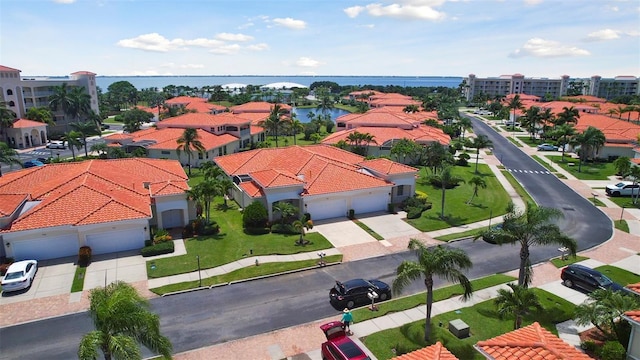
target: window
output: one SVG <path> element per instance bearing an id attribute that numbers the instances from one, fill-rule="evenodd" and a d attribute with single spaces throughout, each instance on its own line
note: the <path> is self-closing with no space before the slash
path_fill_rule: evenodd
<path id="1" fill-rule="evenodd" d="M 201 153 L 200 151 L 198 154 L 198 159 L 201 160 L 204 158 L 203 155 L 202 151 Z"/>
<path id="2" fill-rule="evenodd" d="M 170 153 L 170 151 L 164 150 L 162 150 L 161 153 L 163 155 L 169 155 Z"/>
<path id="3" fill-rule="evenodd" d="M 403 196 L 403 193 L 404 185 L 402 185 L 397 187 L 397 196 Z"/>
<path id="4" fill-rule="evenodd" d="M 10 89 L 7 90 L 7 95 L 13 95 L 13 91 Z"/>

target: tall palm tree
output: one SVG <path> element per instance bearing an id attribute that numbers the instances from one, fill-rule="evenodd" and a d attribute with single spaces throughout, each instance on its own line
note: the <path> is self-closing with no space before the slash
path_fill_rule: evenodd
<path id="1" fill-rule="evenodd" d="M 476 149 L 476 155 L 475 174 L 478 174 L 478 169 L 479 153 L 480 149 L 491 147 L 493 144 L 491 140 L 484 134 L 480 134 L 474 138 L 468 139 L 467 142 L 467 146 Z"/>
<path id="2" fill-rule="evenodd" d="M 304 217 L 299 218 L 301 219 L 295 220 L 292 224 L 292 226 L 294 230 L 299 231 L 300 235 L 299 240 L 295 242 L 298 245 L 305 245 L 304 234 L 305 236 L 305 230 L 309 230 L 313 228 L 313 223 L 310 219 L 305 221 Z"/>
<path id="3" fill-rule="evenodd" d="M 441 171 L 437 174 L 431 175 L 435 180 L 440 183 L 442 192 L 441 203 L 441 213 L 440 217 L 443 218 L 445 217 L 445 198 L 446 190 L 452 188 L 461 182 L 465 182 L 463 178 L 455 175 L 452 172 L 452 167 L 447 165 L 443 167 Z"/>
<path id="4" fill-rule="evenodd" d="M 410 239 L 408 248 L 414 251 L 418 259 L 418 262 L 405 260 L 399 265 L 396 271 L 396 277 L 393 282 L 392 286 L 393 292 L 398 294 L 411 283 L 415 280 L 423 278 L 427 289 L 426 294 L 426 315 L 424 340 L 429 342 L 431 333 L 431 319 L 433 299 L 433 293 L 434 277 L 440 278 L 453 282 L 458 283 L 462 286 L 463 292 L 462 299 L 467 300 L 471 298 L 473 291 L 471 283 L 464 273 L 472 267 L 472 263 L 469 257 L 463 250 L 455 248 L 451 248 L 440 245 L 432 247 L 428 247 L 416 239 Z"/>
<path id="5" fill-rule="evenodd" d="M 464 142 L 466 131 L 472 129 L 472 124 L 471 119 L 465 116 L 463 116 L 458 120 L 457 124 L 460 128 L 462 135 L 461 137 Z"/>
<path id="6" fill-rule="evenodd" d="M 4 142 L 0 142 L 0 164 L 2 163 L 10 165 L 10 168 L 14 164 L 18 165 L 21 164 L 18 158 L 18 154 L 16 150 L 11 148 Z M 0 167 L 0 177 L 2 176 L 2 172 Z"/>
<path id="7" fill-rule="evenodd" d="M 470 179 L 468 183 L 474 187 L 474 188 L 472 196 L 467 203 L 469 205 L 478 194 L 478 189 L 481 188 L 485 189 L 487 186 L 486 182 L 483 178 L 478 176 L 475 176 Z"/>
<path id="8" fill-rule="evenodd" d="M 576 241 L 562 232 L 558 226 L 553 220 L 560 219 L 564 217 L 563 213 L 559 210 L 554 208 L 538 207 L 531 203 L 527 204 L 526 210 L 522 211 L 516 209 L 512 202 L 510 203 L 507 214 L 503 218 L 502 228 L 487 230 L 476 236 L 476 239 L 485 236 L 495 236 L 499 244 L 520 244 L 520 260 L 518 280 L 518 285 L 528 287 L 532 279 L 532 271 L 530 259 L 530 247 L 537 246 L 557 245 L 568 248 L 570 255 L 575 255 L 577 247 Z"/>
<path id="9" fill-rule="evenodd" d="M 138 294 L 135 288 L 125 282 L 119 281 L 110 284 L 103 288 L 92 289 L 89 296 L 90 300 L 90 306 L 89 313 L 96 329 L 83 336 L 78 349 L 78 358 L 82 360 L 89 359 L 97 359 L 99 350 L 103 353 L 105 360 L 118 359 L 142 359 L 139 343 L 143 345 L 150 350 L 163 356 L 170 360 L 172 356 L 172 344 L 160 331 L 160 321 L 158 316 L 150 311 L 148 301 Z"/>
<path id="10" fill-rule="evenodd" d="M 284 126 L 284 122 L 288 120 L 283 117 L 285 111 L 280 104 L 275 104 L 271 109 L 270 113 L 267 119 L 260 122 L 260 126 L 264 128 L 269 132 L 274 134 L 275 137 L 276 147 L 278 147 L 278 140 L 279 130 Z"/>
<path id="11" fill-rule="evenodd" d="M 72 116 L 74 112 L 75 100 L 71 94 L 70 89 L 66 83 L 63 83 L 60 85 L 52 88 L 53 94 L 49 96 L 48 100 L 50 109 L 54 111 L 62 110 L 63 114 Z"/>
<path id="12" fill-rule="evenodd" d="M 633 179 L 633 183 L 634 185 L 638 184 L 639 181 L 640 183 L 640 166 L 636 165 L 632 165 L 634 166 L 631 166 L 628 172 L 628 176 L 629 176 Z M 632 196 L 632 203 L 635 205 L 640 197 L 640 191 L 636 192 L 635 196 Z"/>
<path id="13" fill-rule="evenodd" d="M 183 134 L 175 141 L 179 144 L 176 149 L 178 157 L 179 159 L 181 151 L 183 151 L 187 154 L 188 160 L 188 168 L 189 176 L 191 176 L 191 159 L 193 152 L 193 150 L 197 150 L 198 153 L 206 152 L 204 146 L 200 140 L 196 129 L 192 128 L 189 128 L 184 130 Z"/>
<path id="14" fill-rule="evenodd" d="M 86 92 L 84 87 L 74 87 L 70 89 L 69 95 L 72 100 L 72 106 L 70 110 L 72 117 L 76 119 L 80 119 L 84 116 L 86 116 L 92 111 L 90 106 L 91 102 L 91 96 Z"/>
<path id="15" fill-rule="evenodd" d="M 537 130 L 539 125 L 542 124 L 542 117 L 540 112 L 540 108 L 536 106 L 532 106 L 526 110 L 522 121 L 521 122 L 522 126 L 527 129 L 532 139 L 535 139 Z"/>
<path id="16" fill-rule="evenodd" d="M 579 166 L 578 170 L 580 173 L 583 162 L 596 155 L 599 150 L 604 144 L 606 142 L 606 138 L 603 132 L 599 129 L 592 126 L 589 126 L 585 131 L 574 136 L 572 140 L 573 144 L 579 147 L 578 151 L 579 159 Z"/>
<path id="17" fill-rule="evenodd" d="M 578 120 L 580 116 L 579 111 L 572 106 L 568 107 L 563 107 L 563 111 L 558 114 L 556 118 L 556 126 L 567 124 L 577 124 Z"/>
<path id="18" fill-rule="evenodd" d="M 76 131 L 71 130 L 73 131 L 65 132 L 63 135 L 63 142 L 64 140 L 68 144 L 69 148 L 72 152 L 73 161 L 77 160 L 76 159 L 76 155 L 75 150 L 79 150 L 82 149 L 83 145 L 82 141 L 80 140 L 81 134 Z"/>
<path id="19" fill-rule="evenodd" d="M 530 289 L 516 284 L 508 283 L 507 285 L 512 290 L 498 289 L 497 294 L 499 295 L 494 299 L 494 303 L 498 306 L 498 314 L 502 317 L 509 315 L 514 317 L 514 330 L 519 329 L 522 324 L 522 318 L 533 310 L 541 310 L 542 307 L 535 293 Z"/>
<path id="20" fill-rule="evenodd" d="M 304 131 L 304 125 L 301 121 L 294 117 L 293 116 L 290 124 L 290 128 L 293 134 L 294 141 L 294 145 L 298 144 L 297 143 L 297 134 L 298 134 Z"/>
<path id="21" fill-rule="evenodd" d="M 518 93 L 509 101 L 507 107 L 513 111 L 512 122 L 512 130 L 516 129 L 515 128 L 516 116 L 516 110 L 519 110 L 523 108 L 523 104 Z"/>
<path id="22" fill-rule="evenodd" d="M 576 135 L 576 131 L 574 125 L 567 123 L 562 125 L 558 126 L 554 132 L 554 134 L 562 139 L 561 143 L 562 151 L 561 161 L 564 162 L 564 158 L 566 149 L 566 144 L 571 142 L 572 137 Z"/>
<path id="23" fill-rule="evenodd" d="M 323 114 L 325 114 L 330 111 L 334 108 L 334 103 L 332 99 L 331 100 L 330 92 L 328 89 L 324 88 L 319 88 L 317 92 L 318 92 L 319 103 L 317 106 L 317 110 L 321 110 L 319 111 Z"/>
<path id="24" fill-rule="evenodd" d="M 5 130 L 12 127 L 14 122 L 16 119 L 16 113 L 11 110 L 7 108 L 7 103 L 0 101 L 0 133 L 4 142 L 8 143 L 7 134 Z"/>
<path id="25" fill-rule="evenodd" d="M 85 154 L 85 158 L 89 157 L 88 156 L 87 141 L 87 137 L 97 134 L 99 131 L 94 123 L 88 122 L 75 122 L 70 124 L 71 128 L 75 131 L 80 134 L 80 138 L 84 146 Z"/>

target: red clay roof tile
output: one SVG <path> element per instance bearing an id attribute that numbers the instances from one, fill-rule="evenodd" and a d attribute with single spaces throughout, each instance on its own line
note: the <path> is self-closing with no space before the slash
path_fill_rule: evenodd
<path id="1" fill-rule="evenodd" d="M 435 344 L 421 349 L 392 358 L 392 360 L 458 360 L 458 358 L 449 351 L 442 343 L 438 341 Z"/>

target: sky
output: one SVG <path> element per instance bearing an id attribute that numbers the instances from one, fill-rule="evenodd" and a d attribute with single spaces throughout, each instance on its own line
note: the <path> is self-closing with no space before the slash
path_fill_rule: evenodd
<path id="1" fill-rule="evenodd" d="M 606 78 L 621 75 L 640 76 L 640 0 L 278 0 L 1 0 L 0 5 L 0 65 L 22 70 L 21 76 L 64 76 L 77 71 L 90 71 L 101 76 L 167 75 L 254 75 L 465 76 L 472 73 L 480 78 L 519 73 L 529 77 L 557 78 L 565 74 L 575 78 L 599 75 Z"/>

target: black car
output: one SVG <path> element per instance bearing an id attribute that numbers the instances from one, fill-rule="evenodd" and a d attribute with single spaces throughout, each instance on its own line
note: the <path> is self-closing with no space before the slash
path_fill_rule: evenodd
<path id="1" fill-rule="evenodd" d="M 571 264 L 564 268 L 561 273 L 561 277 L 564 285 L 570 288 L 578 287 L 588 292 L 591 292 L 598 289 L 609 289 L 615 291 L 626 291 L 626 289 L 621 285 L 614 282 L 599 271 L 577 264 Z"/>
<path id="2" fill-rule="evenodd" d="M 391 299 L 391 289 L 389 285 L 379 280 L 353 279 L 345 282 L 336 281 L 335 286 L 330 291 L 330 303 L 335 307 L 339 309 L 344 308 L 354 308 L 356 305 L 371 304 L 372 301 L 368 294 L 374 291 L 377 295 L 376 302 Z"/>

